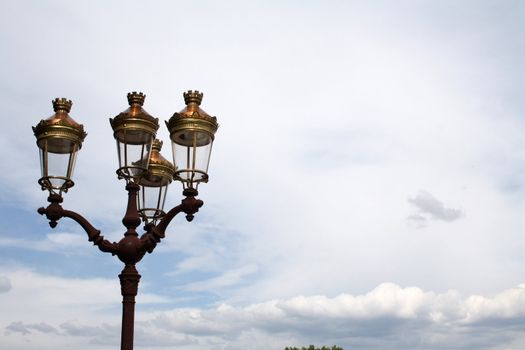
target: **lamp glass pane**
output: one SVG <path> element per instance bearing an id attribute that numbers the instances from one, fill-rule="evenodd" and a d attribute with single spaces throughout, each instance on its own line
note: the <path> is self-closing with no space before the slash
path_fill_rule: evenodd
<path id="1" fill-rule="evenodd" d="M 176 174 L 180 180 L 184 181 L 191 185 L 193 183 L 207 180 L 207 175 L 209 162 L 213 141 L 207 134 L 198 132 L 188 132 L 192 137 L 185 140 L 191 140 L 193 141 L 182 144 L 172 142 L 174 162 L 177 170 Z M 201 142 L 206 137 L 208 142 Z"/>
<path id="2" fill-rule="evenodd" d="M 149 161 L 149 152 L 153 139 L 153 135 L 142 132 L 140 134 L 135 130 L 124 130 L 116 137 L 119 165 L 119 175 L 128 178 L 137 177 L 144 173 L 147 169 Z"/>
<path id="3" fill-rule="evenodd" d="M 40 145 L 40 159 L 42 176 L 45 186 L 49 190 L 65 190 L 67 181 L 72 179 L 78 147 L 75 142 L 65 139 L 45 139 Z"/>
<path id="4" fill-rule="evenodd" d="M 141 186 L 141 190 L 139 191 L 138 202 L 138 207 L 143 217 L 146 222 L 151 222 L 155 223 L 156 220 L 160 218 L 165 214 L 163 210 L 166 198 L 167 188 L 170 182 L 166 182 L 164 185 L 158 186 Z"/>

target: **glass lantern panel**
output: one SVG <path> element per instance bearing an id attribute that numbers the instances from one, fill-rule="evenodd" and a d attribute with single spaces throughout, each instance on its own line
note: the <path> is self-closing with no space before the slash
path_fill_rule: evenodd
<path id="1" fill-rule="evenodd" d="M 213 141 L 208 134 L 199 132 L 186 132 L 187 136 L 186 140 L 191 141 L 183 144 L 172 142 L 173 150 L 174 163 L 177 169 L 176 176 L 191 187 L 193 183 L 207 181 L 207 175 L 209 162 Z"/>
<path id="2" fill-rule="evenodd" d="M 143 145 L 151 143 L 154 137 L 155 136 L 145 130 L 137 129 L 127 129 L 123 128 L 114 135 L 117 140 L 123 143 L 126 143 L 130 145 Z"/>
<path id="3" fill-rule="evenodd" d="M 135 130 L 124 130 L 119 133 L 118 137 L 116 137 L 119 163 L 119 167 L 118 171 L 119 175 L 128 178 L 137 177 L 143 174 L 147 170 L 149 159 L 149 152 L 153 139 L 153 135 L 141 131 L 140 133 Z"/>
<path id="4" fill-rule="evenodd" d="M 142 216 L 144 221 L 149 222 L 155 223 L 157 219 L 160 219 L 165 214 L 163 210 L 166 198 L 167 190 L 169 183 L 169 182 L 161 186 L 154 187 L 148 186 L 141 186 L 141 190 L 139 191 L 138 202 L 138 208 Z"/>
<path id="5" fill-rule="evenodd" d="M 49 190 L 65 190 L 72 185 L 71 182 L 75 165 L 76 155 L 78 150 L 78 146 L 75 142 L 65 139 L 60 139 L 59 138 L 44 140 L 40 145 L 40 160 L 43 185 Z"/>

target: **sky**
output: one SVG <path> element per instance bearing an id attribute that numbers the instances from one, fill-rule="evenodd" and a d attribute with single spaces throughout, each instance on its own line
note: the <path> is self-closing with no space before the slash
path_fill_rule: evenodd
<path id="1" fill-rule="evenodd" d="M 0 1 L 0 99 L 2 106 L 0 136 L 0 217 L 0 347 L 12 350 L 116 349 L 120 341 L 121 296 L 118 276 L 123 266 L 119 260 L 94 248 L 78 225 L 65 218 L 52 230 L 36 209 L 46 205 L 47 193 L 40 191 L 38 153 L 31 127 L 53 114 L 51 101 L 59 96 L 73 100 L 71 115 L 89 133 L 78 156 L 73 188 L 65 195 L 63 207 L 86 216 L 109 240 L 118 241 L 125 230 L 121 223 L 128 194 L 114 172 L 119 164 L 109 119 L 127 108 L 126 93 L 136 90 L 147 94 L 144 108 L 162 122 L 157 136 L 164 140 L 163 156 L 171 158 L 168 132 L 162 123 L 184 107 L 182 92 L 195 89 L 205 93 L 201 107 L 219 120 L 209 171 L 210 181 L 198 189 L 205 204 L 190 224 L 180 216 L 173 221 L 162 243 L 136 266 L 142 275 L 136 307 L 135 348 L 145 350 L 170 349 L 193 350 L 283 349 L 287 346 L 338 345 L 347 350 L 471 350 L 516 350 L 525 348 L 525 122 L 524 113 L 525 1 L 333 1 L 15 1 Z M 173 182 L 168 192 L 167 209 L 180 203 L 183 186 Z"/>

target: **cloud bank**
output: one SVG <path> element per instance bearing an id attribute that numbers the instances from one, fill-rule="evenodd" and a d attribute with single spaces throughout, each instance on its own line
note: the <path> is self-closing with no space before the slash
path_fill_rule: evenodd
<path id="1" fill-rule="evenodd" d="M 136 344 L 149 349 L 168 346 L 184 349 L 269 349 L 268 344 L 273 344 L 272 350 L 292 345 L 319 344 L 337 344 L 351 350 L 370 349 L 512 349 L 508 345 L 520 340 L 515 334 L 525 329 L 525 283 L 491 296 L 472 295 L 464 298 L 457 291 L 451 290 L 441 293 L 423 290 L 417 287 L 402 287 L 393 283 L 383 283 L 366 294 L 356 295 L 344 293 L 334 297 L 320 296 L 300 296 L 240 306 L 225 304 L 206 309 L 190 308 L 138 313 Z M 40 337 L 53 336 L 63 340 L 62 347 L 54 345 L 56 349 L 64 349 L 71 336 L 83 344 L 81 349 L 90 349 L 100 345 L 115 346 L 119 343 L 119 322 L 102 317 L 95 322 L 87 323 L 79 320 L 45 321 L 45 315 L 39 315 L 43 320 L 35 321 L 38 316 L 27 313 L 17 315 L 20 320 L 4 325 L 5 337 L 22 337 L 28 340 Z M 44 343 L 40 349 L 48 349 Z"/>

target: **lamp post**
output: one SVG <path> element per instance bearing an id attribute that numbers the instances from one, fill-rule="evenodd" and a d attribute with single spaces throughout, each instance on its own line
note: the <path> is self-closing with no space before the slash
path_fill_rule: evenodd
<path id="1" fill-rule="evenodd" d="M 51 227 L 55 228 L 59 219 L 66 217 L 76 221 L 86 232 L 89 240 L 102 251 L 115 255 L 126 265 L 119 276 L 123 300 L 121 350 L 133 350 L 134 309 L 140 276 L 135 266 L 146 253 L 151 253 L 165 235 L 166 228 L 177 214 L 184 212 L 188 221 L 192 221 L 194 215 L 204 203 L 197 198 L 199 183 L 208 181 L 208 166 L 215 133 L 218 127 L 216 118 L 209 115 L 200 108 L 203 94 L 197 91 L 189 91 L 183 94 L 187 106 L 181 111 L 174 114 L 166 124 L 170 133 L 174 165 L 159 154 L 163 143 L 155 138 L 159 126 L 158 121 L 143 109 L 145 94 L 133 92 L 128 94 L 129 108 L 110 120 L 117 146 L 119 165 L 117 172 L 118 178 L 125 180 L 128 194 L 127 208 L 121 223 L 127 228 L 120 242 L 110 242 L 79 213 L 62 208 L 63 196 L 74 184 L 72 179 L 76 156 L 87 134 L 82 126 L 69 116 L 72 104 L 70 100 L 58 98 L 53 101 L 54 114 L 49 118 L 41 121 L 33 128 L 40 154 L 42 176 L 38 181 L 42 189 L 49 191 L 48 206 L 37 209 L 39 214 L 46 216 Z M 184 198 L 181 203 L 164 213 L 164 204 L 168 186 L 174 179 L 182 182 Z M 143 221 L 145 232 L 139 237 L 136 229 Z"/>

